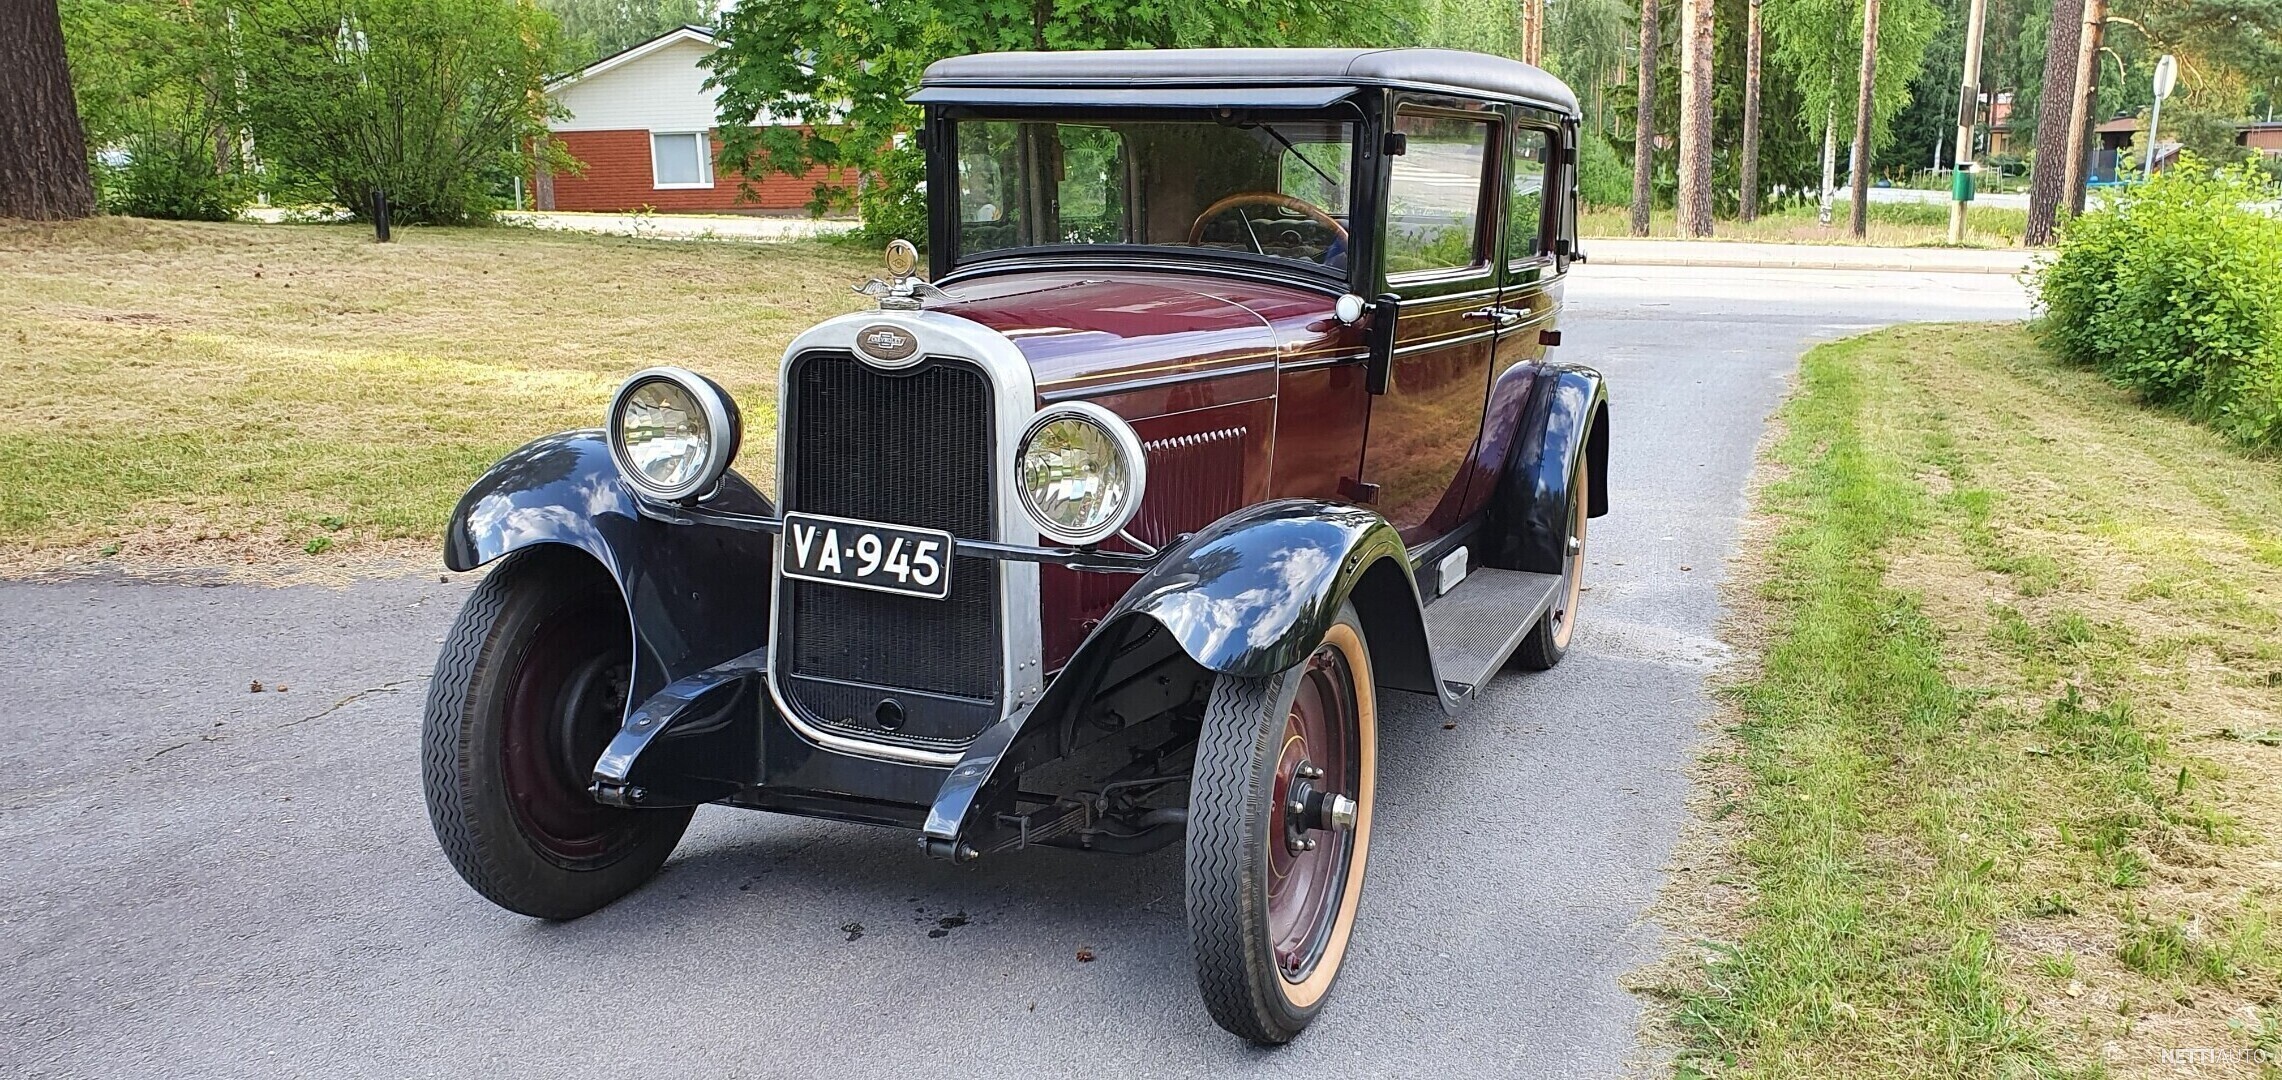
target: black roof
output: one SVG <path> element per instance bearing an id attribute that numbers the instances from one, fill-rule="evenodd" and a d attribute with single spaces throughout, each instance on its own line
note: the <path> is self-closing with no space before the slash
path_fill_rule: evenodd
<path id="1" fill-rule="evenodd" d="M 1076 102 L 1075 90 L 1157 93 L 1192 99 L 1200 88 L 1345 87 L 1381 86 L 1440 91 L 1523 102 L 1578 116 L 1577 96 L 1563 81 L 1537 67 L 1502 57 L 1450 49 L 1240 48 L 1204 49 L 984 53 L 945 59 L 928 66 L 915 101 L 1009 100 L 1004 94 L 969 94 L 972 90 L 1032 88 L 1054 92 L 1056 100 Z"/>

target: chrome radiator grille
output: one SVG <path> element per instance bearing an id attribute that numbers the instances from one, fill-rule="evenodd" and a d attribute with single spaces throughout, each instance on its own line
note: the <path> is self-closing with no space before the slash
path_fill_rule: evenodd
<path id="1" fill-rule="evenodd" d="M 983 371 L 968 363 L 933 359 L 905 371 L 880 371 L 841 351 L 815 351 L 796 356 L 787 380 L 782 497 L 786 510 L 943 530 L 965 539 L 995 539 L 993 492 L 993 390 Z M 989 559 L 954 558 L 950 597 L 934 600 L 789 580 L 782 581 L 778 656 L 783 665 L 781 689 L 815 719 L 864 734 L 923 744 L 964 741 L 995 719 L 995 709 L 973 707 L 997 699 L 1001 684 L 997 564 Z M 896 698 L 905 718 L 893 731 L 878 727 L 873 708 L 898 690 L 918 693 Z"/>

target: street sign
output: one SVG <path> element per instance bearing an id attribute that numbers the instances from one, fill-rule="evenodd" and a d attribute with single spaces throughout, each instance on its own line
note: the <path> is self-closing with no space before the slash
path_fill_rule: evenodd
<path id="1" fill-rule="evenodd" d="M 2173 55 L 2165 54 L 2158 60 L 2153 77 L 2153 87 L 2154 98 L 2151 108 L 2145 163 L 2142 174 L 2143 179 L 2153 175 L 2158 145 L 2156 137 L 2160 122 L 2161 103 L 2175 88 L 2177 76 L 2177 62 Z"/>

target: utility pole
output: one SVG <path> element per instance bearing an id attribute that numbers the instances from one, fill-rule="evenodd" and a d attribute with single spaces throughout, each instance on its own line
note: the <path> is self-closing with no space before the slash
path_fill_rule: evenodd
<path id="1" fill-rule="evenodd" d="M 2108 7 L 2107 0 L 2085 0 L 2083 22 L 2070 105 L 2064 195 L 2072 213 L 2081 213 L 2084 207 L 2089 152 L 2086 144 L 2097 90 L 2099 53 Z"/>
<path id="2" fill-rule="evenodd" d="M 1979 79 L 1986 0 L 1971 0 L 1968 22 L 1955 148 L 1953 154 L 1954 167 L 1952 212 L 1950 217 L 1949 240 L 1951 244 L 1962 244 L 1964 240 L 1968 205 L 1972 195 L 1972 177 L 1967 164 L 1974 160 L 1974 137 L 1979 108 Z"/>
<path id="3" fill-rule="evenodd" d="M 1880 4 L 1878 0 L 1865 0 L 1863 42 L 1855 139 L 1850 158 L 1852 171 L 1850 232 L 1858 240 L 1866 238 L 1870 158 L 1872 141 L 1874 97 Z"/>
<path id="4" fill-rule="evenodd" d="M 1749 0 L 1747 25 L 1746 70 L 1741 171 L 1740 219 L 1745 222 L 1755 221 L 1758 212 L 1761 105 L 1762 30 L 1761 23 L 1762 0 Z"/>

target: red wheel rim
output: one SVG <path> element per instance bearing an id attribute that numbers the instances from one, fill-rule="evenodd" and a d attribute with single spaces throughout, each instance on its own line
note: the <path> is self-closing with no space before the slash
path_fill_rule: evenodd
<path id="1" fill-rule="evenodd" d="M 622 621 L 609 609 L 598 605 L 581 610 L 562 610 L 547 617 L 527 640 L 508 684 L 501 748 L 502 773 L 511 807 L 526 837 L 548 857 L 570 868 L 609 860 L 636 831 L 632 813 L 595 803 L 588 789 L 592 768 L 621 723 L 630 681 L 631 654 Z"/>
<path id="2" fill-rule="evenodd" d="M 1294 792 L 1326 802 L 1334 795 L 1361 800 L 1357 705 L 1352 671 L 1342 650 L 1327 642 L 1309 657 L 1286 720 L 1273 783 L 1273 808 L 1268 825 L 1268 930 L 1278 968 L 1286 981 L 1301 982 L 1313 972 L 1338 920 L 1353 853 L 1353 830 L 1325 826 L 1318 815 L 1293 812 Z"/>

